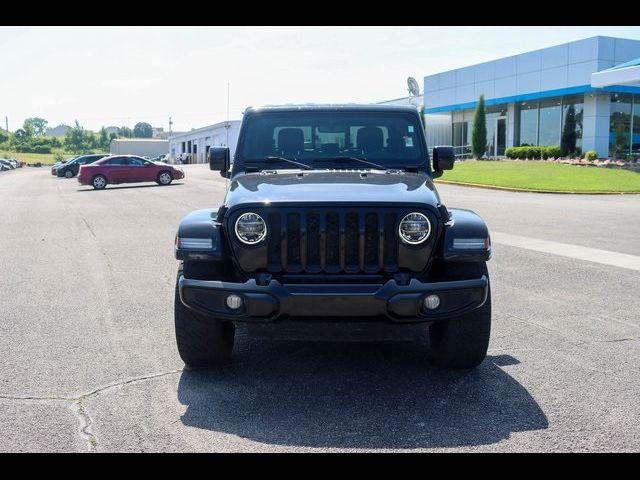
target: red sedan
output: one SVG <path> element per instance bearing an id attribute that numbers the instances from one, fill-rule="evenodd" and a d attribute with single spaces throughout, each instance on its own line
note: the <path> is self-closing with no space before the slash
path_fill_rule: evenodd
<path id="1" fill-rule="evenodd" d="M 184 179 L 184 171 L 171 165 L 160 162 L 154 162 L 140 157 L 128 155 L 114 155 L 106 157 L 91 164 L 81 165 L 78 176 L 78 182 L 83 185 L 91 185 L 96 189 L 104 189 L 107 184 L 133 183 L 140 182 L 156 182 L 161 185 L 168 185 L 175 179 Z"/>

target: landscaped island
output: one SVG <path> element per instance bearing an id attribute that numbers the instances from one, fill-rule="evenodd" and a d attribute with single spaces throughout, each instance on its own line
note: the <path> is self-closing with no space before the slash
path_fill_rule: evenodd
<path id="1" fill-rule="evenodd" d="M 620 169 L 612 169 L 590 166 L 567 165 L 550 161 L 520 161 L 516 160 L 496 161 L 482 161 L 469 160 L 457 162 L 453 170 L 449 171 L 436 181 L 469 184 L 527 190 L 533 190 L 549 192 L 573 192 L 577 193 L 592 192 L 604 193 L 635 192 L 640 193 L 640 172 Z"/>

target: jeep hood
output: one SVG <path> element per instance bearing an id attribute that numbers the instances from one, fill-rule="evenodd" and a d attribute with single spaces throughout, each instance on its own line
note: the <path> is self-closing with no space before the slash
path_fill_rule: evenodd
<path id="1" fill-rule="evenodd" d="M 335 203 L 348 204 L 367 203 L 384 204 L 393 203 L 439 206 L 440 199 L 430 177 L 424 173 L 386 173 L 382 171 L 366 171 L 323 170 L 321 171 L 305 171 L 270 173 L 251 173 L 238 176 L 233 179 L 225 200 L 226 206 L 231 209 L 244 204 L 258 204 Z"/>

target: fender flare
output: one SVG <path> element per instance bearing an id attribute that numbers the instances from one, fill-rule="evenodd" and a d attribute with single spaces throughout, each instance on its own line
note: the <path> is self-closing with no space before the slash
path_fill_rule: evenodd
<path id="1" fill-rule="evenodd" d="M 491 244 L 489 231 L 487 225 L 481 217 L 471 210 L 452 208 L 448 209 L 450 214 L 449 221 L 445 223 L 445 227 L 441 245 L 441 253 L 440 257 L 446 262 L 483 262 L 491 259 Z"/>
<path id="2" fill-rule="evenodd" d="M 219 208 L 205 209 L 192 211 L 181 220 L 178 229 L 175 239 L 175 257 L 179 260 L 221 260 L 223 253 L 223 246 L 221 230 L 221 225 L 217 220 Z"/>

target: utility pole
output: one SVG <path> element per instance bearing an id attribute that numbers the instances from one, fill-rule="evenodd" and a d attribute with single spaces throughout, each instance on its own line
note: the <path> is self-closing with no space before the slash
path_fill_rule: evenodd
<path id="1" fill-rule="evenodd" d="M 5 116 L 5 123 L 7 133 L 9 131 L 8 124 L 8 116 Z"/>
<path id="2" fill-rule="evenodd" d="M 173 121 L 172 123 L 172 118 L 170 115 L 169 120 L 169 133 L 170 135 L 172 131 L 172 127 Z"/>

